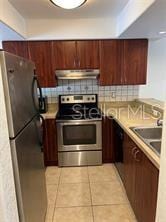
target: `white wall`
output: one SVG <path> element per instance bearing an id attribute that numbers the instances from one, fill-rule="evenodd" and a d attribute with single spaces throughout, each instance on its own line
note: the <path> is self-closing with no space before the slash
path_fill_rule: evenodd
<path id="1" fill-rule="evenodd" d="M 162 147 L 161 153 L 160 170 L 159 192 L 158 195 L 158 204 L 157 213 L 156 222 L 165 222 L 166 220 L 166 214 L 165 210 L 166 204 L 166 102 L 165 104 L 165 114 L 163 130 L 163 134 Z M 165 89 L 165 93 L 166 95 L 166 91 Z"/>
<path id="2" fill-rule="evenodd" d="M 7 25 L 8 26 L 16 32 L 20 34 L 21 36 L 26 37 L 26 27 L 25 20 L 18 12 L 9 2 L 8 0 L 0 0 L 0 21 Z"/>
<path id="3" fill-rule="evenodd" d="M 1 207 L 0 214 L 0 222 L 19 222 L 17 206 L 15 189 L 13 172 L 11 156 L 11 152 L 10 148 L 7 121 L 5 104 L 3 88 L 2 81 L 1 66 L 1 62 L 0 64 L 0 209 Z"/>
<path id="4" fill-rule="evenodd" d="M 88 39 L 109 38 L 115 38 L 116 36 L 116 19 L 114 18 L 103 18 L 105 19 L 99 18 L 100 19 L 95 18 L 91 18 L 91 19 L 59 19 L 53 20 L 55 19 L 35 20 L 28 20 L 27 23 L 27 27 L 28 39 L 33 39 L 31 40 L 38 39 Z"/>
<path id="5" fill-rule="evenodd" d="M 159 40 L 154 40 L 149 42 L 148 63 L 148 76 L 147 85 L 143 86 L 140 86 L 140 92 L 139 97 L 142 98 L 155 98 L 164 101 L 166 100 L 166 96 L 165 92 L 166 86 L 166 38 Z"/>
<path id="6" fill-rule="evenodd" d="M 117 36 L 119 36 L 129 27 L 151 6 L 156 0 L 146 0 L 142 1 L 138 0 L 130 0 L 119 15 L 118 17 L 117 28 Z"/>

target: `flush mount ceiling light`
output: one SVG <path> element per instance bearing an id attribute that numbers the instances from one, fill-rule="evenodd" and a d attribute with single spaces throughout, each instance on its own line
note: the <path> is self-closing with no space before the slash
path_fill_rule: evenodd
<path id="1" fill-rule="evenodd" d="M 73 9 L 79 7 L 84 4 L 87 0 L 50 0 L 53 4 L 59 7 L 66 9 Z"/>
<path id="2" fill-rule="evenodd" d="M 161 35 L 166 34 L 166 31 L 160 31 L 159 34 Z"/>

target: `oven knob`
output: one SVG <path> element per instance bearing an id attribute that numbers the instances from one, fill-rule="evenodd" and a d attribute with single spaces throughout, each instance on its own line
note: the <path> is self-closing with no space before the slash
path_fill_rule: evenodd
<path id="1" fill-rule="evenodd" d="M 67 101 L 69 101 L 69 98 L 67 98 Z"/>
<path id="2" fill-rule="evenodd" d="M 94 97 L 92 97 L 93 102 L 94 101 Z"/>
<path id="3" fill-rule="evenodd" d="M 88 101 L 90 101 L 90 98 L 88 96 Z"/>
<path id="4" fill-rule="evenodd" d="M 63 103 L 65 100 L 63 97 L 62 99 Z"/>

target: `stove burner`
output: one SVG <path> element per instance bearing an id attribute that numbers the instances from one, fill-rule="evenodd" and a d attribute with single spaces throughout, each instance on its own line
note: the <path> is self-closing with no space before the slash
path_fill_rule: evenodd
<path id="1" fill-rule="evenodd" d="M 98 108 L 97 103 L 97 95 L 84 95 L 78 96 L 80 95 L 76 95 L 72 96 L 66 96 L 66 99 L 64 96 L 60 96 L 59 99 L 59 111 L 56 117 L 57 120 L 78 120 L 97 119 L 101 119 L 102 117 L 101 110 Z M 82 98 L 82 100 L 79 99 Z M 75 100 L 73 99 L 76 98 Z M 65 103 L 63 102 L 66 101 Z"/>

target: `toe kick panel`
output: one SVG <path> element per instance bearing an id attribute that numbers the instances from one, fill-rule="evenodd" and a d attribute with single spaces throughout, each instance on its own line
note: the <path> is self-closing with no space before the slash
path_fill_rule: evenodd
<path id="1" fill-rule="evenodd" d="M 59 152 L 58 156 L 58 160 L 59 166 L 63 167 L 63 166 L 67 167 L 68 166 L 87 166 L 98 165 L 102 165 L 102 151 L 83 151 L 81 152 Z"/>

